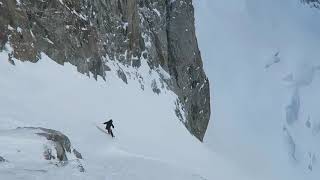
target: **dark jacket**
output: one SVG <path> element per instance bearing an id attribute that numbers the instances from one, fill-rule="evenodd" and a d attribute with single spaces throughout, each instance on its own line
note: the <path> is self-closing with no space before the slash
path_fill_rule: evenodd
<path id="1" fill-rule="evenodd" d="M 111 127 L 114 128 L 113 122 L 114 121 L 110 120 L 102 124 L 106 124 L 106 129 L 110 129 Z"/>

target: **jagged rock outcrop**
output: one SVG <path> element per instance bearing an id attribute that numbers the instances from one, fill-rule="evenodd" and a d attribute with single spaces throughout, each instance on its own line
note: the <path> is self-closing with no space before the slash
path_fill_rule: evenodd
<path id="1" fill-rule="evenodd" d="M 0 158 L 0 164 L 2 162 L 6 162 L 6 158 L 5 160 L 1 155 Z"/>
<path id="2" fill-rule="evenodd" d="M 317 143 L 319 132 L 319 122 L 317 116 L 313 112 L 308 105 L 311 102 L 315 104 L 316 100 L 310 100 L 317 96 L 317 90 L 309 91 L 308 88 L 315 88 L 317 74 L 320 69 L 318 65 L 314 65 L 312 66 L 301 66 L 297 72 L 289 73 L 283 80 L 290 85 L 292 93 L 291 98 L 289 102 L 285 109 L 285 121 L 283 131 L 285 135 L 288 153 L 289 153 L 289 157 L 297 163 L 302 165 L 310 171 L 314 171 L 317 163 L 318 159 L 319 152 L 313 148 L 316 141 Z M 308 93 L 305 93 L 307 89 Z M 308 98 L 313 97 L 310 99 Z"/>
<path id="3" fill-rule="evenodd" d="M 308 4 L 313 7 L 318 8 L 320 8 L 320 0 L 301 0 L 302 3 Z"/>
<path id="4" fill-rule="evenodd" d="M 48 140 L 54 143 L 54 145 L 57 155 L 56 153 L 56 157 L 52 156 L 53 155 L 49 152 L 52 152 L 52 150 L 48 148 L 46 148 L 44 153 L 47 160 L 56 159 L 56 158 L 60 161 L 68 161 L 68 159 L 66 153 L 74 153 L 74 154 L 77 158 L 82 159 L 82 155 L 76 149 L 72 149 L 71 147 L 71 143 L 68 137 L 60 132 L 55 130 L 43 128 L 39 127 L 40 128 L 27 127 L 24 129 L 39 130 L 41 131 L 36 133 L 36 134 L 40 136 L 44 137 Z"/>
<path id="5" fill-rule="evenodd" d="M 9 43 L 13 50 L 8 56 L 9 61 L 13 64 L 15 59 L 23 61 L 37 62 L 43 52 L 56 62 L 62 64 L 68 62 L 76 66 L 79 72 L 89 75 L 105 77 L 105 72 L 111 69 L 104 63 L 108 60 L 117 60 L 126 65 L 138 68 L 141 64 L 141 59 L 147 59 L 151 68 L 161 67 L 170 74 L 171 80 L 163 80 L 178 96 L 176 114 L 185 124 L 189 131 L 199 139 L 203 140 L 210 116 L 210 103 L 209 82 L 204 72 L 200 52 L 198 48 L 194 24 L 194 14 L 192 0 L 165 0 L 161 1 L 155 0 L 44 0 L 22 0 L 18 1 L 12 0 L 0 0 L 0 50 L 5 48 L 5 43 Z M 118 75 L 127 84 L 125 72 L 119 71 Z M 161 90 L 154 83 L 152 88 L 155 93 L 161 93 Z"/>
<path id="6" fill-rule="evenodd" d="M 3 140 L 10 139 L 14 138 L 16 142 L 21 142 L 19 143 L 9 143 L 2 149 L 6 154 L 6 158 L 8 158 L 8 161 L 0 156 L 0 162 L 8 162 L 14 165 L 18 165 L 25 169 L 30 170 L 36 170 L 41 169 L 42 171 L 46 171 L 53 165 L 62 167 L 68 165 L 72 166 L 81 172 L 84 172 L 85 170 L 81 162 L 82 156 L 80 152 L 73 148 L 69 139 L 67 136 L 60 132 L 55 130 L 38 127 L 22 127 L 17 129 L 9 130 L 1 130 L 0 133 Z M 29 169 L 28 164 L 33 164 L 34 169 Z M 48 165 L 47 167 L 43 167 L 44 163 Z"/>

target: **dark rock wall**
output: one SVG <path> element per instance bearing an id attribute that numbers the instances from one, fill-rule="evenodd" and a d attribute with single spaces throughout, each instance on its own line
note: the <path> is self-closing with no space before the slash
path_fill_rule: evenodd
<path id="1" fill-rule="evenodd" d="M 320 8 L 320 0 L 300 0 L 302 3 L 307 4 L 308 4 L 312 7 L 316 8 Z"/>
<path id="2" fill-rule="evenodd" d="M 130 66 L 139 67 L 142 58 L 147 59 L 151 68 L 161 67 L 170 74 L 172 80 L 166 81 L 169 86 L 179 97 L 177 103 L 181 108 L 177 108 L 176 113 L 185 124 L 189 131 L 199 139 L 203 140 L 210 116 L 210 103 L 209 82 L 204 72 L 200 52 L 198 48 L 194 24 L 194 14 L 192 0 L 83 0 L 22 0 L 18 1 L 12 0 L 0 0 L 0 50 L 4 48 L 5 43 L 9 42 L 14 51 L 8 57 L 25 61 L 37 62 L 43 52 L 59 64 L 70 63 L 76 66 L 79 72 L 89 75 L 90 71 L 96 79 L 98 75 L 105 78 L 105 72 L 111 69 L 104 64 L 105 59 L 118 60 L 122 63 Z M 121 73 L 121 79 L 126 80 L 125 74 Z M 184 113 L 179 109 L 183 109 L 186 119 L 180 115 Z M 160 93 L 161 89 L 152 88 L 158 90 L 154 93 Z"/>

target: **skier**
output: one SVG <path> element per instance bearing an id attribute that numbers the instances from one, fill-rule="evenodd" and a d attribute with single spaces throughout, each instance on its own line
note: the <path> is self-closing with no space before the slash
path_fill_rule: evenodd
<path id="1" fill-rule="evenodd" d="M 113 121 L 111 118 L 110 120 L 102 124 L 106 124 L 106 130 L 108 131 L 108 135 L 109 133 L 114 139 L 114 137 L 111 127 L 114 128 Z"/>

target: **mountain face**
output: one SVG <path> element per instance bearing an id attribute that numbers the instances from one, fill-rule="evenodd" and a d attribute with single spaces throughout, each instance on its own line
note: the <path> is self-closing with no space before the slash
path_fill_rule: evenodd
<path id="1" fill-rule="evenodd" d="M 301 0 L 302 3 L 309 4 L 313 7 L 319 8 L 320 6 L 320 1 L 318 0 Z"/>
<path id="2" fill-rule="evenodd" d="M 41 59 L 42 52 L 61 65 L 68 62 L 77 67 L 78 71 L 89 76 L 106 78 L 106 72 L 111 71 L 106 61 L 117 61 L 126 67 L 140 68 L 142 59 L 147 59 L 150 69 L 156 69 L 160 67 L 169 74 L 170 78 L 161 77 L 161 83 L 153 82 L 151 87 L 155 93 L 159 94 L 166 85 L 178 95 L 176 106 L 176 114 L 192 134 L 202 141 L 210 118 L 210 103 L 209 82 L 204 72 L 200 52 L 198 48 L 195 32 L 192 0 L 173 1 L 169 0 L 164 1 L 148 0 L 91 0 L 54 0 L 46 1 L 26 0 L 20 1 L 0 0 L 0 51 L 5 49 L 5 44 L 10 44 L 12 50 L 8 57 L 9 62 L 14 64 L 16 60 L 35 62 Z M 127 84 L 128 74 L 123 68 L 119 67 L 116 74 Z M 144 90 L 143 77 L 136 76 L 141 85 Z"/>
<path id="3" fill-rule="evenodd" d="M 157 69 L 151 70 L 144 58 L 140 68 L 127 67 L 116 61 L 108 61 L 107 65 L 111 68 L 106 72 L 105 81 L 99 76 L 96 80 L 78 72 L 75 66 L 67 63 L 63 66 L 56 63 L 45 54 L 41 52 L 41 59 L 37 63 L 23 62 L 14 59 L 15 67 L 8 63 L 7 58 L 11 48 L 7 43 L 6 50 L 0 53 L 0 80 L 1 88 L 0 93 L 0 175 L 1 179 L 17 180 L 22 178 L 27 180 L 40 179 L 52 180 L 61 179 L 75 180 L 84 179 L 103 180 L 107 179 L 120 180 L 161 180 L 165 179 L 172 180 L 182 179 L 191 180 L 216 179 L 217 173 L 212 173 L 212 162 L 221 162 L 208 149 L 188 132 L 176 115 L 174 109 L 177 95 L 168 89 L 162 89 L 160 94 L 153 93 L 152 82 L 159 83 L 160 75 L 169 76 L 163 72 L 158 73 Z M 103 123 L 111 118 L 114 120 L 114 139 L 108 134 Z M 118 66 L 129 72 L 126 85 L 117 75 Z M 140 89 L 141 85 L 134 76 L 137 72 L 143 78 L 144 90 Z M 222 171 L 221 174 L 229 174 Z M 230 169 L 224 166 L 223 169 Z"/>
<path id="4" fill-rule="evenodd" d="M 315 179 L 319 179 L 320 173 L 319 159 L 320 155 L 319 137 L 320 133 L 319 95 L 320 87 L 319 59 L 320 55 L 319 40 L 320 24 L 315 20 L 320 18 L 320 12 L 317 7 L 320 1 L 312 0 L 307 1 L 299 0 L 237 0 L 231 1 L 204 0 L 195 2 L 197 35 L 203 59 L 213 59 L 205 62 L 205 68 L 211 69 L 207 73 L 209 79 L 215 82 L 214 95 L 214 125 L 208 128 L 206 139 L 213 149 L 241 165 L 250 172 L 254 169 L 257 175 L 256 179 Z"/>

